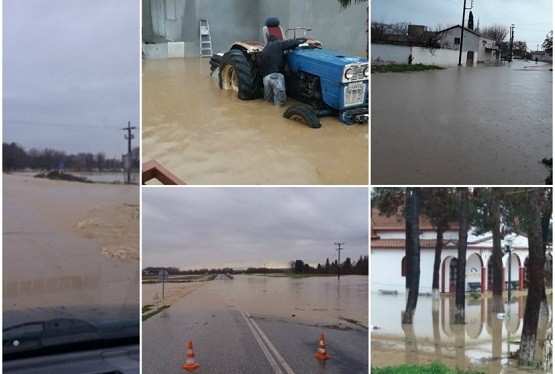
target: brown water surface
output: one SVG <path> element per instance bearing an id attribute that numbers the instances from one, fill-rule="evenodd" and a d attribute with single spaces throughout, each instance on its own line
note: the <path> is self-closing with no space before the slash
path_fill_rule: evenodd
<path id="1" fill-rule="evenodd" d="M 3 310 L 5 327 L 31 320 L 64 317 L 87 319 L 98 318 L 109 311 L 120 317 L 138 314 L 139 294 L 139 192 L 138 186 L 86 184 L 74 182 L 56 181 L 4 174 L 3 179 Z"/>
<path id="2" fill-rule="evenodd" d="M 282 320 L 290 320 L 310 324 L 314 324 L 357 327 L 345 320 L 355 321 L 360 325 L 368 327 L 368 278 L 364 276 L 343 276 L 339 282 L 336 277 L 319 277 L 297 278 L 256 275 L 234 275 L 232 279 L 222 276 L 206 285 L 199 287 L 179 302 L 174 302 L 167 313 L 180 313 L 198 310 L 225 308 L 234 308 L 245 311 L 253 315 L 276 318 Z M 142 286 L 149 289 L 148 294 L 152 294 L 155 288 L 161 296 L 161 284 Z"/>
<path id="3" fill-rule="evenodd" d="M 426 365 L 433 361 L 441 362 L 453 368 L 470 369 L 488 373 L 507 373 L 542 372 L 538 369 L 525 369 L 517 367 L 515 360 L 510 359 L 511 354 L 518 349 L 522 328 L 526 300 L 526 296 L 513 297 L 511 304 L 505 303 L 505 315 L 501 318 L 492 312 L 493 298 L 474 300 L 467 299 L 465 309 L 465 325 L 454 325 L 454 297 L 443 297 L 435 304 L 431 297 L 423 296 L 419 297 L 413 325 L 401 325 L 402 312 L 405 307 L 405 295 L 387 295 L 371 293 L 371 314 L 372 324 L 380 327 L 371 332 L 372 356 L 372 366 L 379 367 L 403 364 L 415 364 Z M 551 315 L 541 316 L 539 321 L 536 358 L 539 363 L 542 359 L 542 350 L 547 330 L 552 324 Z M 549 294 L 550 310 L 552 307 L 552 298 Z"/>
<path id="4" fill-rule="evenodd" d="M 216 76 L 210 76 L 208 60 L 196 58 L 161 60 L 144 60 L 142 69 L 143 77 L 143 131 L 142 138 L 143 162 L 154 159 L 188 184 L 214 184 L 218 185 L 237 184 L 335 184 L 364 185 L 368 183 L 368 127 L 364 125 L 346 126 L 334 117 L 321 118 L 321 129 L 312 129 L 305 125 L 281 117 L 286 107 L 294 103 L 290 98 L 284 107 L 276 107 L 262 100 L 240 101 L 234 93 L 220 90 Z"/>

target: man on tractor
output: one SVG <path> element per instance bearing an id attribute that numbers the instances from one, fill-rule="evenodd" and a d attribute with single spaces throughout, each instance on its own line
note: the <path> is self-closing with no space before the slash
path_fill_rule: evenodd
<path id="1" fill-rule="evenodd" d="M 303 38 L 278 41 L 274 35 L 268 35 L 268 43 L 261 52 L 261 61 L 260 70 L 263 78 L 264 92 L 264 99 L 267 101 L 273 101 L 275 106 L 283 106 L 286 101 L 286 91 L 284 75 L 281 73 L 284 69 L 284 51 L 295 48 L 299 45 L 307 41 Z"/>

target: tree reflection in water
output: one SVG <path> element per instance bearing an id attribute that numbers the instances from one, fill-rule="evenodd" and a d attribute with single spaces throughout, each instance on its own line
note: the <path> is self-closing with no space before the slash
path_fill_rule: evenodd
<path id="1" fill-rule="evenodd" d="M 402 325 L 401 319 L 405 299 L 405 295 L 381 295 L 372 293 L 372 324 L 380 325 L 382 329 L 372 332 L 372 341 L 388 344 L 373 344 L 373 365 L 381 366 L 408 363 L 409 364 L 426 364 L 432 361 L 442 362 L 450 366 L 465 369 L 481 370 L 492 373 L 499 373 L 511 367 L 517 370 L 515 360 L 508 359 L 518 348 L 522 326 L 526 297 L 522 296 L 513 297 L 510 303 L 504 302 L 505 315 L 499 315 L 493 311 L 493 299 L 466 300 L 466 324 L 458 326 L 454 324 L 454 297 L 443 297 L 434 303 L 431 297 L 420 297 L 414 319 L 414 325 Z M 547 316 L 541 317 L 538 329 L 538 344 L 536 352 L 537 361 L 541 362 L 545 338 L 552 323 L 552 312 Z M 404 352 L 403 356 L 382 354 L 394 351 Z M 551 294 L 548 298 L 552 310 L 552 299 Z M 388 362 L 380 363 L 383 358 L 387 356 Z M 391 314 L 392 310 L 399 310 L 398 314 Z M 405 362 L 391 362 L 391 358 Z"/>

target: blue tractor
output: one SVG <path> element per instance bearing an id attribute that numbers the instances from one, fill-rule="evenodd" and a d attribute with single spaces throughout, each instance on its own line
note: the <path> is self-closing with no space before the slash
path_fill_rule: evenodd
<path id="1" fill-rule="evenodd" d="M 293 50 L 287 52 L 285 75 L 288 96 L 302 102 L 291 106 L 284 113 L 283 117 L 302 122 L 313 128 L 321 127 L 318 116 L 336 115 L 340 121 L 348 125 L 368 122 L 368 78 L 370 74 L 368 60 L 358 57 L 350 56 L 322 49 L 319 41 L 311 40 Z M 263 98 L 263 89 L 262 78 L 259 73 L 260 57 L 264 44 L 249 42 L 236 42 L 226 54 L 213 56 L 210 63 L 213 70 L 219 68 L 219 84 L 222 89 L 236 91 L 239 99 L 246 100 Z M 294 35 L 299 30 L 309 31 L 309 28 L 292 28 Z"/>

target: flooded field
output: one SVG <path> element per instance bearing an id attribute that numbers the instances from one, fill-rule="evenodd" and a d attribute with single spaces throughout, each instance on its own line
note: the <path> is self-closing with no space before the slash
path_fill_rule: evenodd
<path id="1" fill-rule="evenodd" d="M 167 313 L 177 313 L 185 311 L 225 308 L 234 308 L 247 311 L 253 315 L 272 316 L 279 319 L 292 320 L 309 324 L 334 325 L 349 325 L 344 319 L 352 320 L 363 326 L 368 327 L 368 278 L 364 276 L 343 276 L 339 283 L 336 277 L 318 277 L 298 278 L 280 277 L 257 275 L 234 275 L 234 280 L 223 276 L 201 287 L 197 286 L 195 291 L 187 295 L 182 303 L 174 303 Z M 154 292 L 161 294 L 161 284 L 143 285 L 143 294 L 150 295 Z"/>
<path id="2" fill-rule="evenodd" d="M 211 77 L 207 59 L 185 58 L 186 59 L 143 60 L 143 129 L 142 140 L 143 162 L 155 159 L 187 184 L 214 184 L 218 185 L 241 184 L 368 184 L 368 125 L 345 126 L 335 118 L 321 118 L 321 129 L 312 129 L 305 125 L 282 118 L 284 110 L 294 102 L 289 99 L 285 107 L 276 107 L 261 100 L 241 101 L 232 93 L 220 89 L 216 77 Z"/>
<path id="3" fill-rule="evenodd" d="M 450 68 L 440 71 L 429 71 L 413 73 L 389 73 L 372 75 L 371 119 L 372 133 L 371 145 L 372 171 L 371 179 L 373 184 L 543 184 L 549 172 L 541 163 L 541 159 L 552 157 L 552 80 L 551 64 L 518 61 L 500 66 L 481 66 L 470 68 Z"/>
<path id="4" fill-rule="evenodd" d="M 3 299 L 4 327 L 31 320 L 59 317 L 88 318 L 104 318 L 109 315 L 126 316 L 138 314 L 139 294 L 139 190 L 137 186 L 78 183 L 74 182 L 54 181 L 17 175 L 3 174 Z"/>
<path id="5" fill-rule="evenodd" d="M 91 181 L 97 183 L 127 183 L 127 175 L 122 172 L 67 172 L 67 174 L 82 178 L 86 178 Z M 29 177 L 33 177 L 41 172 L 39 171 L 32 171 L 28 172 L 15 172 L 12 174 Z M 131 182 L 133 184 L 140 184 L 139 173 L 137 172 L 132 172 L 130 176 Z"/>
<path id="6" fill-rule="evenodd" d="M 405 307 L 405 295 L 387 295 L 371 293 L 371 323 L 380 327 L 371 333 L 372 351 L 372 365 L 379 367 L 405 363 L 420 364 L 427 364 L 432 361 L 438 361 L 455 368 L 480 370 L 489 373 L 519 373 L 528 372 L 516 367 L 514 360 L 509 360 L 509 356 L 517 350 L 522 328 L 526 296 L 513 297 L 511 304 L 504 303 L 507 317 L 502 319 L 497 318 L 497 313 L 491 313 L 493 299 L 468 300 L 465 308 L 467 325 L 454 325 L 454 297 L 443 297 L 434 309 L 431 297 L 419 296 L 413 326 L 401 324 L 402 312 Z M 551 316 L 541 318 L 538 330 L 539 340 L 545 339 L 546 328 L 552 324 Z M 542 340 L 536 349 L 537 358 L 541 361 Z M 549 294 L 550 305 L 552 310 L 552 298 Z M 529 370 L 536 373 L 542 370 Z"/>

